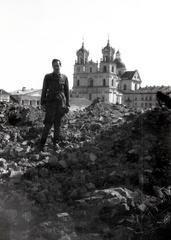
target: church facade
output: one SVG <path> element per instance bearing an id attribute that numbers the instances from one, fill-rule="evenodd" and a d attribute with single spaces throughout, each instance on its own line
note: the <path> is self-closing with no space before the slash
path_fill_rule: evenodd
<path id="1" fill-rule="evenodd" d="M 72 96 L 77 98 L 83 97 L 87 99 L 92 100 L 99 98 L 103 101 L 114 103 L 123 104 L 124 102 L 124 93 L 131 90 L 132 91 L 139 89 L 141 85 L 141 80 L 139 74 L 137 70 L 133 71 L 127 71 L 124 63 L 122 62 L 121 57 L 119 50 L 115 53 L 115 49 L 110 46 L 109 38 L 107 44 L 102 50 L 102 58 L 100 59 L 100 63 L 92 61 L 93 60 L 88 60 L 89 55 L 89 51 L 85 50 L 84 43 L 83 41 L 82 46 L 76 53 L 78 59 L 75 61 L 73 79 L 73 87 Z"/>

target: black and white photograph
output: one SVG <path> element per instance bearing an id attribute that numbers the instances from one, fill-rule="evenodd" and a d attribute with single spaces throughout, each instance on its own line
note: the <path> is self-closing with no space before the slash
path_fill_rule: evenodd
<path id="1" fill-rule="evenodd" d="M 0 240 L 171 240 L 171 80 L 170 76 L 171 40 L 170 26 L 171 20 L 171 0 L 5 0 L 0 0 Z"/>

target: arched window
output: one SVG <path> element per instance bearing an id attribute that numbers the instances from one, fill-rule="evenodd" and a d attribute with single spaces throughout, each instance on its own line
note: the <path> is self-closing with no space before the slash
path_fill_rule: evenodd
<path id="1" fill-rule="evenodd" d="M 106 86 L 106 79 L 103 79 L 103 86 Z"/>
<path id="2" fill-rule="evenodd" d="M 80 86 L 80 80 L 77 80 L 77 86 Z"/>
<path id="3" fill-rule="evenodd" d="M 88 86 L 93 87 L 94 83 L 94 80 L 91 78 L 89 78 L 88 81 Z"/>
<path id="4" fill-rule="evenodd" d="M 82 62 L 82 59 L 80 57 L 79 59 L 79 64 L 83 63 Z"/>
<path id="5" fill-rule="evenodd" d="M 105 65 L 103 68 L 103 72 L 107 72 L 107 69 Z"/>
<path id="6" fill-rule="evenodd" d="M 92 72 L 92 67 L 90 67 L 90 72 Z"/>
<path id="7" fill-rule="evenodd" d="M 93 79 L 90 79 L 90 86 L 93 87 L 94 83 Z"/>

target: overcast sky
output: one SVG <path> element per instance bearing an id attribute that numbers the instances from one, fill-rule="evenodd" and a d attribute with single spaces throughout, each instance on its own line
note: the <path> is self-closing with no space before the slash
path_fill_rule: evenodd
<path id="1" fill-rule="evenodd" d="M 12 91 L 24 87 L 37 89 L 42 87 L 43 78 L 46 73 L 52 72 L 51 62 L 53 58 L 59 58 L 62 62 L 62 67 L 61 71 L 67 75 L 72 89 L 74 64 L 76 59 L 76 51 L 82 47 L 82 39 L 84 36 L 84 45 L 90 54 L 88 60 L 99 61 L 102 56 L 101 49 L 106 46 L 109 33 L 110 44 L 116 51 L 119 49 L 122 61 L 125 63 L 127 70 L 138 70 L 142 81 L 142 86 L 165 85 L 171 85 L 170 70 L 171 44 L 171 34 L 170 30 L 171 16 L 170 12 L 171 8 L 171 0 L 0 0 L 0 88 L 8 91 Z"/>

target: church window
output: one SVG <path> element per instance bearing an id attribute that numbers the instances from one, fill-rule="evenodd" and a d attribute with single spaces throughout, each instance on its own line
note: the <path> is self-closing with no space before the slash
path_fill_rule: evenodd
<path id="1" fill-rule="evenodd" d="M 77 70 L 77 72 L 80 72 L 80 67 L 78 67 Z"/>
<path id="2" fill-rule="evenodd" d="M 77 86 L 80 86 L 80 80 L 77 80 Z"/>
<path id="3" fill-rule="evenodd" d="M 79 64 L 83 63 L 82 62 L 82 59 L 80 57 L 79 59 Z"/>
<path id="4" fill-rule="evenodd" d="M 137 84 L 135 84 L 135 90 L 137 90 Z"/>
<path id="5" fill-rule="evenodd" d="M 112 66 L 112 72 L 114 72 L 114 66 Z"/>
<path id="6" fill-rule="evenodd" d="M 90 79 L 90 86 L 93 87 L 94 83 L 93 79 Z"/>
<path id="7" fill-rule="evenodd" d="M 124 90 L 128 89 L 127 88 L 127 85 L 125 83 L 124 85 Z"/>
<path id="8" fill-rule="evenodd" d="M 105 65 L 103 68 L 103 72 L 107 72 L 107 69 Z"/>
<path id="9" fill-rule="evenodd" d="M 113 87 L 114 83 L 114 80 L 112 78 L 112 82 L 111 84 Z"/>
<path id="10" fill-rule="evenodd" d="M 103 79 L 103 86 L 106 86 L 106 79 Z"/>
<path id="11" fill-rule="evenodd" d="M 92 67 L 90 67 L 90 72 L 92 72 Z"/>
<path id="12" fill-rule="evenodd" d="M 93 87 L 94 83 L 94 80 L 91 78 L 89 78 L 88 81 L 88 86 Z"/>

